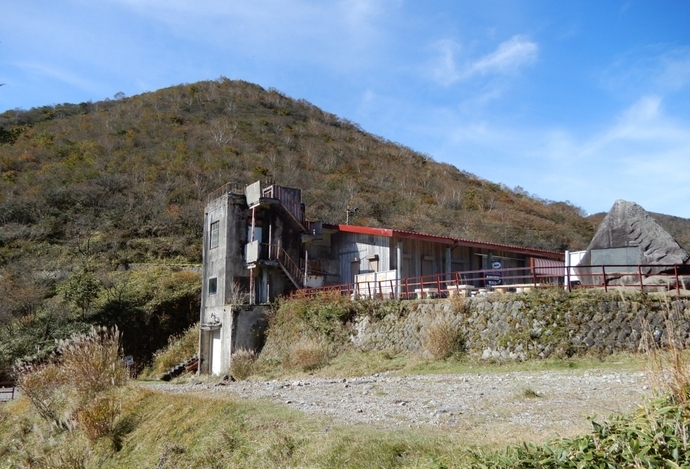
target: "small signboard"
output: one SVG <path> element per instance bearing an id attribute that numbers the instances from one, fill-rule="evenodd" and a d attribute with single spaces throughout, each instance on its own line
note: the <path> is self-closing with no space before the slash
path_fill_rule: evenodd
<path id="1" fill-rule="evenodd" d="M 492 263 L 492 269 L 496 270 L 498 271 L 493 272 L 489 272 L 485 273 L 485 284 L 487 287 L 491 287 L 502 284 L 502 273 L 496 269 L 502 269 L 502 263 L 497 261 Z"/>

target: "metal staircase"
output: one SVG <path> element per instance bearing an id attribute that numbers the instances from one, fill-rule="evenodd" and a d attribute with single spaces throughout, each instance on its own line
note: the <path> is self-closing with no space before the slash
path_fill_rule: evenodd
<path id="1" fill-rule="evenodd" d="M 298 265 L 289 255 L 284 249 L 277 245 L 269 245 L 269 258 L 276 261 L 280 267 L 284 275 L 297 289 L 304 288 L 303 275 Z"/>

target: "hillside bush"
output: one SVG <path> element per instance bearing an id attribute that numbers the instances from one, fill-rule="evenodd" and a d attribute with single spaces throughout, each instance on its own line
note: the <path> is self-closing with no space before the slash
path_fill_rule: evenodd
<path id="1" fill-rule="evenodd" d="M 152 375 L 156 376 L 164 373 L 168 371 L 173 367 L 188 360 L 192 357 L 198 355 L 199 335 L 199 324 L 195 323 L 181 334 L 172 336 L 168 339 L 168 345 L 154 354 L 152 366 L 143 375 L 148 376 Z"/>
<path id="2" fill-rule="evenodd" d="M 282 300 L 276 304 L 270 314 L 265 346 L 262 350 L 260 360 L 264 362 L 274 360 L 286 366 L 316 366 L 329 356 L 349 348 L 348 334 L 351 321 L 357 314 L 357 302 L 353 302 L 337 293 L 326 292 L 313 297 L 299 296 Z"/>
<path id="3" fill-rule="evenodd" d="M 593 433 L 570 439 L 555 440 L 544 445 L 526 444 L 510 447 L 503 451 L 489 455 L 476 452 L 476 468 L 559 468 L 571 468 L 575 469 L 588 468 L 677 468 L 690 466 L 690 445 L 687 438 L 690 433 L 690 408 L 683 403 L 679 402 L 672 396 L 662 396 L 648 402 L 632 415 L 614 417 L 600 424 L 591 419 Z"/>

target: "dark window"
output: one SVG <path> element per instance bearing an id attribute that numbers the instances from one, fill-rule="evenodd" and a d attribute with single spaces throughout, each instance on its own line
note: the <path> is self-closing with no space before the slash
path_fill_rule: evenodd
<path id="1" fill-rule="evenodd" d="M 209 281 L 208 287 L 208 291 L 209 295 L 213 295 L 217 293 L 217 278 L 210 278 Z"/>
<path id="2" fill-rule="evenodd" d="M 211 249 L 215 248 L 219 246 L 219 221 L 215 221 L 217 222 L 212 222 L 210 226 L 210 247 Z"/>

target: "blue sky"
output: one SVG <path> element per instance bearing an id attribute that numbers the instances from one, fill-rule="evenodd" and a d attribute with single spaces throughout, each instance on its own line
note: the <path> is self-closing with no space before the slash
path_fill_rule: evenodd
<path id="1" fill-rule="evenodd" d="M 268 0 L 107 0 L 13 1 L 1 0 L 4 6 L 0 24 L 0 105 L 0 110 L 112 98 L 118 91 L 130 96 L 177 84 L 219 78 L 241 79 L 276 89 L 361 125 L 364 129 L 489 180 L 550 200 L 567 200 L 591 213 L 607 211 L 618 198 L 635 201 L 648 210 L 690 219 L 690 1 L 632 1 Z"/>

